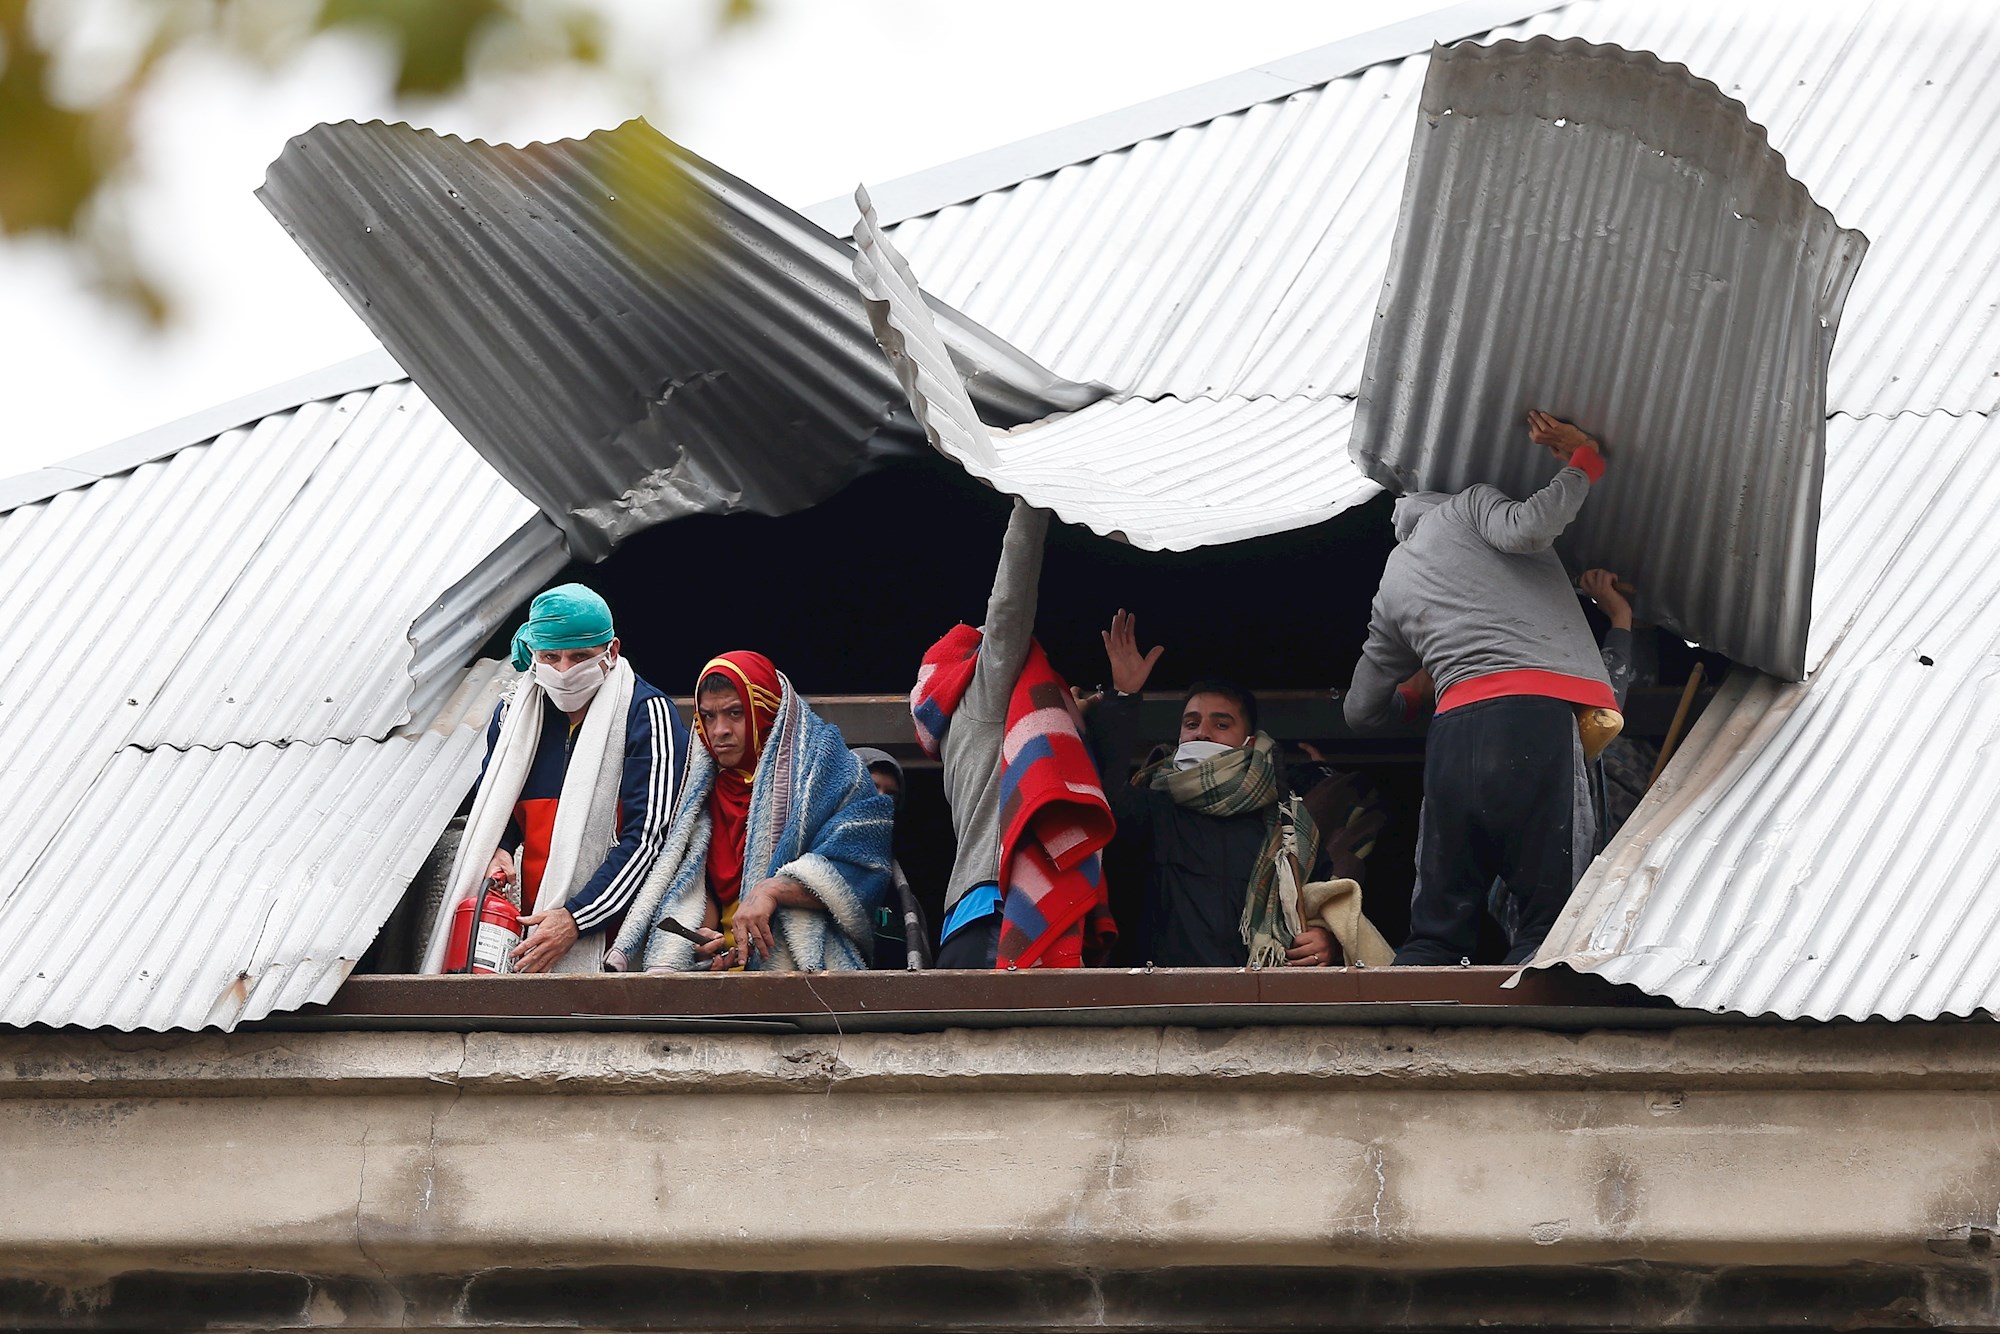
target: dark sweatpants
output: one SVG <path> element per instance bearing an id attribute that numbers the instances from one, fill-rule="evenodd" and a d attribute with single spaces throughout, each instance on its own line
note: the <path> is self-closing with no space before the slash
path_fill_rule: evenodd
<path id="1" fill-rule="evenodd" d="M 995 968 L 1003 918 L 1003 913 L 995 912 L 985 917 L 966 924 L 944 941 L 936 959 L 936 967 L 940 969 L 990 969 Z"/>
<path id="2" fill-rule="evenodd" d="M 1523 964 L 1535 954 L 1564 907 L 1582 867 L 1576 856 L 1575 830 L 1577 733 L 1573 705 L 1542 696 L 1510 696 L 1460 706 L 1433 718 L 1426 745 L 1424 803 L 1410 935 L 1394 959 L 1398 965 L 1452 965 L 1472 955 L 1490 886 L 1499 878 L 1518 912 L 1518 925 L 1506 964 Z"/>

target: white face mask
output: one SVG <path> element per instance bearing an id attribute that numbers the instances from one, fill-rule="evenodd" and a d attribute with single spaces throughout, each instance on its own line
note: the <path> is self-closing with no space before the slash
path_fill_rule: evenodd
<path id="1" fill-rule="evenodd" d="M 563 671 L 550 664 L 537 662 L 533 669 L 535 679 L 556 706 L 564 712 L 575 712 L 585 708 L 613 670 L 609 650 Z"/>
<path id="2" fill-rule="evenodd" d="M 1227 753 L 1236 748 L 1217 742 L 1198 740 L 1181 742 L 1175 751 L 1174 764 L 1176 770 L 1187 770 L 1196 767 L 1203 762 L 1216 756 Z"/>

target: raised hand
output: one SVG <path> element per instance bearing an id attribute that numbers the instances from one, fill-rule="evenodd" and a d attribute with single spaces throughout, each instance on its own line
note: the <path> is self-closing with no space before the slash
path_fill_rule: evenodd
<path id="1" fill-rule="evenodd" d="M 1116 613 L 1109 629 L 1101 633 L 1108 659 L 1114 688 L 1122 694 L 1136 694 L 1143 690 L 1153 668 L 1164 651 L 1164 646 L 1156 646 L 1144 654 L 1139 651 L 1136 640 L 1136 617 L 1122 607 Z"/>
<path id="2" fill-rule="evenodd" d="M 1630 603 L 1617 589 L 1617 576 L 1606 569 L 1594 568 L 1585 572 L 1579 581 L 1579 586 L 1604 612 L 1615 628 L 1629 629 L 1632 625 L 1632 611 Z"/>
<path id="3" fill-rule="evenodd" d="M 1547 448 L 1562 463 L 1567 465 L 1576 450 L 1585 446 L 1596 446 L 1597 442 L 1579 428 L 1538 410 L 1529 410 L 1527 417 L 1531 441 Z"/>

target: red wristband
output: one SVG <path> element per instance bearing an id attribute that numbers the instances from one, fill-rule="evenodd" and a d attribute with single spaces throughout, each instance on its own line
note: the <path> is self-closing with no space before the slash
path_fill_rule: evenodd
<path id="1" fill-rule="evenodd" d="M 1594 484 L 1602 478 L 1606 468 L 1605 460 L 1594 445 L 1586 445 L 1574 450 L 1569 460 L 1568 466 L 1575 467 L 1584 473 L 1589 481 Z"/>

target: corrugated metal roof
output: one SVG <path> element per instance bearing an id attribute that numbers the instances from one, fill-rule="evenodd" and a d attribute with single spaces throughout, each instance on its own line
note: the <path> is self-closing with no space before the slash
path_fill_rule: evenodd
<path id="1" fill-rule="evenodd" d="M 151 433 L 130 448 L 131 470 L 104 477 L 119 447 L 63 467 L 88 481 L 0 513 L 0 740 L 11 760 L 0 771 L 0 928 L 16 945 L 0 959 L 0 1022 L 163 1028 L 226 1024 L 329 995 L 395 902 L 470 782 L 494 685 L 492 665 L 468 675 L 469 646 L 448 661 L 436 648 L 448 627 L 411 628 L 434 602 L 464 601 L 458 634 L 508 611 L 471 600 L 489 556 L 539 515 L 466 445 L 390 363 L 388 384 L 274 410 L 256 422 L 176 447 Z"/>
<path id="2" fill-rule="evenodd" d="M 576 140 L 511 149 L 393 125 L 325 124 L 291 141 L 258 194 L 420 386 L 485 457 L 564 529 L 572 554 L 598 560 L 631 532 L 682 514 L 748 511 L 781 515 L 827 498 L 863 470 L 873 438 L 893 431 L 901 396 L 877 353 L 849 274 L 851 251 L 803 217 L 636 122 Z M 1090 402 L 1103 391 L 1059 380 L 951 311 L 938 312 L 948 340 L 988 410 L 1009 424 Z"/>
<path id="3" fill-rule="evenodd" d="M 441 725 L 362 739 L 144 750 L 123 741 L 245 578 L 288 509 L 349 437 L 336 404 L 314 403 L 84 486 L 51 494 L 96 472 L 60 469 L 0 496 L 38 501 L 0 516 L 0 704 L 46 680 L 63 686 L 0 712 L 0 743 L 14 760 L 0 781 L 0 930 L 80 966 L 55 979 L 24 950 L 0 959 L 0 1016 L 166 1028 L 220 1022 L 326 994 L 394 896 L 353 886 L 400 879 L 441 823 L 457 745 L 475 755 L 480 681 L 450 666 L 469 632 L 458 615 L 508 598 L 531 563 L 555 559 L 547 528 L 515 518 L 498 543 L 416 598 L 413 698 L 427 711 L 442 682 L 466 686 Z M 1592 871 L 1547 953 L 1697 1005 L 1803 1015 L 1960 1013 L 1995 1003 L 1993 788 L 1983 769 L 1996 732 L 1985 665 L 1995 660 L 1990 529 L 2000 455 L 1987 418 L 1833 419 L 1809 654 L 1825 661 L 1808 685 L 1733 679 L 1620 842 Z M 1087 161 L 900 226 L 895 235 L 930 283 L 1074 379 L 1114 379 L 1121 400 L 993 439 L 996 457 L 1048 448 L 1046 483 L 1118 469 L 1143 493 L 1161 440 L 1300 452 L 1320 430 L 1337 457 L 1384 270 L 1425 58 L 1397 60 L 1257 104 Z M 2000 19 L 1971 9 L 1911 18 L 1887 7 L 1581 2 L 1493 36 L 1576 35 L 1678 59 L 1744 101 L 1821 201 L 1875 238 L 1834 354 L 1830 405 L 1856 412 L 1989 411 L 2000 395 L 2000 251 L 1989 239 L 2000 180 L 1990 68 L 2000 50 Z M 171 845 L 150 827 L 97 848 L 95 831 L 152 809 L 216 821 Z M 124 896 L 147 877 L 182 888 L 159 910 Z M 212 940 L 225 973 L 179 959 L 192 939 Z M 110 939 L 125 951 L 118 975 L 87 972 Z M 414 449 L 401 484 L 420 488 L 435 460 Z M 140 914 L 154 935 L 123 935 L 125 912 Z M 408 826 L 388 822 L 407 807 L 431 813 Z M 1349 484 L 1327 472 L 1327 504 Z M 224 873 L 238 897 L 212 895 Z"/>
<path id="4" fill-rule="evenodd" d="M 1391 490 L 1456 492 L 1482 480 L 1523 497 L 1547 480 L 1555 465 L 1527 440 L 1523 411 L 1534 406 L 1576 422 L 1609 443 L 1614 465 L 1558 545 L 1573 567 L 1611 567 L 1638 585 L 1642 618 L 1792 681 L 1803 678 L 1824 443 L 1826 365 L 1845 296 L 1868 243 L 1818 206 L 1736 102 L 1683 67 L 1615 47 L 1540 38 L 1438 50 L 1430 60 L 1396 239 L 1357 405 L 1351 449 L 1362 470 Z"/>
<path id="5" fill-rule="evenodd" d="M 876 223 L 866 193 L 860 190 L 855 271 L 885 351 L 931 443 L 977 478 L 1094 531 L 1152 550 L 1179 550 L 1246 539 L 1319 522 L 1379 492 L 1350 461 L 1344 444 L 1353 420 L 1352 404 L 1340 398 L 1108 401 L 999 434 L 983 423 L 947 353 L 912 272 Z"/>
<path id="6" fill-rule="evenodd" d="M 494 665 L 454 696 L 455 707 L 428 729 L 397 732 L 384 740 L 117 751 L 36 865 L 0 909 L 0 928 L 13 944 L 0 964 L 0 1023 L 155 1029 L 225 1027 L 331 997 L 393 909 L 477 773 L 486 718 L 513 674 Z"/>
<path id="7" fill-rule="evenodd" d="M 412 687 L 411 625 L 435 598 L 538 514 L 469 447 L 416 387 L 404 381 L 346 397 L 331 406 L 332 418 L 352 420 L 297 492 L 269 512 L 274 519 L 252 559 L 212 612 L 129 736 L 130 744 L 148 747 L 381 737 L 409 718 Z M 476 647 L 517 600 L 460 626 Z M 430 668 L 455 677 L 470 651 Z"/>
<path id="8" fill-rule="evenodd" d="M 1798 1018 L 1932 1017 L 2000 1010 L 2000 792 L 1991 763 L 2000 741 L 2000 561 L 1994 560 L 1993 515 L 2000 512 L 2000 422 L 1986 415 L 1832 419 L 1815 632 L 1828 648 L 1809 684 L 1734 672 L 1650 795 L 1586 877 L 1536 963 L 1566 963 L 1696 1007 Z"/>
<path id="9" fill-rule="evenodd" d="M 1371 67 L 1430 50 L 1433 44 L 1484 33 L 1561 5 L 1565 0 L 1464 0 L 1319 47 L 1266 61 L 1253 68 L 869 187 L 878 218 L 888 225 L 931 214 L 951 205 L 975 199 L 1142 142 L 1337 80 Z M 852 195 L 844 194 L 801 210 L 804 216 L 837 236 L 849 236 L 858 216 Z"/>
<path id="10" fill-rule="evenodd" d="M 1141 396 L 1356 394 L 1428 58 L 1417 54 L 1092 158 L 896 225 L 891 234 L 932 292 L 1061 374 Z M 1829 377 L 1832 411 L 1989 410 L 2000 404 L 2000 264 L 1982 238 L 2000 208 L 2000 148 L 1987 72 L 2000 60 L 2000 20 L 1973 6 L 1911 11 L 1847 0 L 1811 4 L 1584 0 L 1481 37 L 1577 36 L 1679 61 L 1744 103 L 1818 201 L 1875 242 L 1851 298 Z"/>

